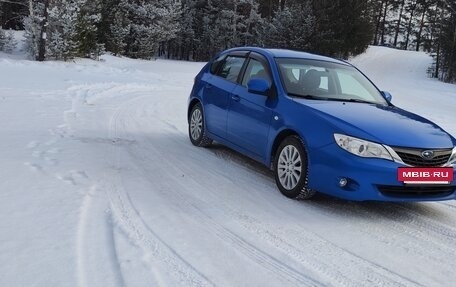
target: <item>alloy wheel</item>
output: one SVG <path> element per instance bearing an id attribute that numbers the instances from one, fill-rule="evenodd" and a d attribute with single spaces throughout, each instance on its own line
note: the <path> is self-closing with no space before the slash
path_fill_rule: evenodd
<path id="1" fill-rule="evenodd" d="M 201 110 L 197 108 L 197 109 L 194 110 L 191 116 L 190 127 L 190 131 L 192 139 L 196 141 L 197 140 L 200 138 L 202 130 L 202 126 L 203 122 Z"/>
<path id="2" fill-rule="evenodd" d="M 302 161 L 301 156 L 297 148 L 292 145 L 286 145 L 282 150 L 279 156 L 277 170 L 279 180 L 282 186 L 287 190 L 291 190 L 295 188 L 299 182 L 302 174 Z"/>

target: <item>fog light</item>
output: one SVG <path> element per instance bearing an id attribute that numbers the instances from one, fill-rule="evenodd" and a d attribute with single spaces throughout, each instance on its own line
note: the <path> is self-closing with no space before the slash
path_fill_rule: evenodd
<path id="1" fill-rule="evenodd" d="M 341 178 L 339 181 L 339 186 L 341 187 L 345 187 L 347 185 L 348 181 L 346 178 Z"/>

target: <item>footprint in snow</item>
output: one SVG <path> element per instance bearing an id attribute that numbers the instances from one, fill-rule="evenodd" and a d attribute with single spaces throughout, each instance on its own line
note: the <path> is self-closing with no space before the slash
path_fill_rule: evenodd
<path id="1" fill-rule="evenodd" d="M 53 159 L 55 158 L 45 157 L 44 159 L 46 162 L 47 163 L 50 165 L 54 166 L 57 165 L 58 161 L 59 160 Z"/>
<path id="2" fill-rule="evenodd" d="M 28 143 L 27 148 L 32 149 L 37 147 L 38 145 L 39 147 L 39 142 L 36 141 L 32 141 Z"/>
<path id="3" fill-rule="evenodd" d="M 43 167 L 38 164 L 35 163 L 25 162 L 24 165 L 28 166 L 32 171 L 37 172 L 43 172 Z"/>
<path id="4" fill-rule="evenodd" d="M 42 157 L 44 153 L 44 152 L 39 150 L 35 150 L 32 152 L 32 156 L 35 158 L 42 158 Z"/>
<path id="5" fill-rule="evenodd" d="M 82 171 L 73 170 L 68 173 L 63 175 L 61 174 L 57 174 L 55 175 L 58 179 L 63 181 L 66 183 L 73 185 L 77 185 L 82 184 L 89 179 L 89 178 L 85 172 L 83 171 Z"/>
<path id="6" fill-rule="evenodd" d="M 52 148 L 48 150 L 44 153 L 49 154 L 55 154 L 60 153 L 61 149 L 59 148 Z"/>

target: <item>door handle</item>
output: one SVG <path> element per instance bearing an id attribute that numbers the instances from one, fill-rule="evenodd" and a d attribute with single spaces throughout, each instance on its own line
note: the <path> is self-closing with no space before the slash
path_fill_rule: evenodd
<path id="1" fill-rule="evenodd" d="M 233 95 L 231 96 L 232 100 L 233 100 L 237 102 L 241 101 L 240 100 L 240 97 L 237 95 Z"/>
<path id="2" fill-rule="evenodd" d="M 207 83 L 205 87 L 208 89 L 210 89 L 214 86 L 211 84 Z"/>

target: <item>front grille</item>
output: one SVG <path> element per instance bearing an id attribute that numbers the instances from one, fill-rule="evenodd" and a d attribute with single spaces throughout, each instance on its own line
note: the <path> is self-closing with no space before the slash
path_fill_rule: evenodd
<path id="1" fill-rule="evenodd" d="M 452 153 L 452 149 L 447 149 L 433 150 L 435 156 L 431 159 L 426 159 L 422 157 L 422 153 L 426 149 L 417 149 L 401 148 L 393 147 L 393 149 L 399 156 L 405 164 L 416 167 L 437 167 L 442 166 L 447 163 Z"/>
<path id="2" fill-rule="evenodd" d="M 395 197 L 414 197 L 416 196 L 425 197 L 448 196 L 455 192 L 456 188 L 455 186 L 395 186 L 391 186 L 379 185 L 377 187 L 382 194 L 386 196 Z"/>

